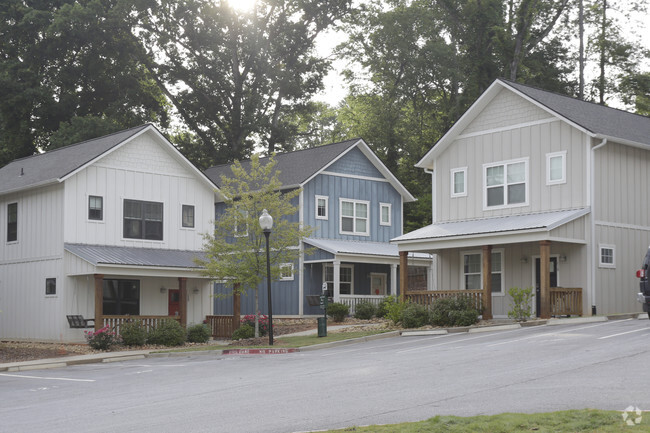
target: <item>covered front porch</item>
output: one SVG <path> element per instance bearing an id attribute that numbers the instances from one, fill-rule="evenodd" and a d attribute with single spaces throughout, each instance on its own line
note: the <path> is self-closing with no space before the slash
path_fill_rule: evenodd
<path id="1" fill-rule="evenodd" d="M 438 297 L 461 295 L 472 297 L 481 309 L 484 319 L 505 318 L 512 307 L 512 300 L 507 291 L 512 287 L 533 288 L 532 314 L 542 318 L 564 315 L 585 315 L 590 304 L 589 292 L 582 289 L 588 286 L 588 251 L 586 239 L 586 218 L 589 209 L 573 210 L 498 217 L 460 222 L 434 224 L 392 240 L 398 245 L 401 256 L 413 251 L 425 251 L 435 254 L 437 271 L 436 280 L 439 290 L 433 291 L 412 290 L 407 280 L 400 283 L 405 287 L 404 298 L 420 303 L 429 304 Z"/>
<path id="2" fill-rule="evenodd" d="M 314 248 L 304 261 L 304 310 L 307 315 L 322 315 L 317 303 L 309 302 L 310 298 L 320 295 L 325 284 L 328 295 L 332 302 L 342 303 L 350 307 L 350 313 L 354 314 L 355 306 L 362 302 L 369 302 L 378 305 L 385 296 L 399 294 L 400 256 L 396 246 L 384 243 L 315 239 L 305 239 L 306 248 Z M 410 282 L 420 288 L 427 291 L 433 278 L 432 257 L 427 253 L 413 253 L 407 257 L 410 267 L 411 277 Z"/>
<path id="3" fill-rule="evenodd" d="M 120 325 L 128 321 L 138 321 L 148 327 L 155 327 L 163 320 L 176 320 L 183 326 L 200 323 L 212 313 L 211 290 L 210 280 L 200 275 L 200 268 L 192 260 L 201 252 L 118 247 L 66 244 L 66 272 L 72 291 L 72 300 L 65 314 L 79 314 L 94 319 L 94 329 L 98 330 L 105 326 L 119 330 Z"/>

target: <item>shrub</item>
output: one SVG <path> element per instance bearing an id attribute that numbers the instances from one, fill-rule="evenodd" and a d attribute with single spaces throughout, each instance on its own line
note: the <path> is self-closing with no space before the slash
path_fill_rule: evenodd
<path id="1" fill-rule="evenodd" d="M 159 323 L 157 327 L 150 331 L 148 335 L 147 342 L 151 344 L 170 346 L 179 346 L 185 344 L 186 335 L 185 331 L 178 321 L 172 320 L 164 320 Z"/>
<path id="2" fill-rule="evenodd" d="M 376 316 L 382 318 L 387 318 L 391 305 L 396 304 L 396 299 L 394 295 L 390 295 L 383 298 L 380 302 L 376 312 Z"/>
<path id="3" fill-rule="evenodd" d="M 349 313 L 349 308 L 347 305 L 340 303 L 330 303 L 327 307 L 327 315 L 332 318 L 336 322 L 342 322 Z"/>
<path id="4" fill-rule="evenodd" d="M 90 347 L 96 350 L 108 350 L 112 347 L 120 344 L 119 338 L 115 332 L 110 330 L 108 325 L 96 331 L 84 331 L 86 339 Z"/>
<path id="5" fill-rule="evenodd" d="M 259 321 L 259 332 L 260 336 L 264 336 L 268 334 L 269 325 L 268 316 L 264 315 L 258 313 Z M 241 319 L 241 323 L 250 325 L 255 330 L 255 321 L 256 315 L 250 314 L 245 316 Z"/>
<path id="6" fill-rule="evenodd" d="M 364 320 L 368 320 L 372 318 L 376 314 L 377 308 L 375 305 L 369 302 L 362 302 L 356 305 L 355 310 L 354 317 L 358 319 Z"/>
<path id="7" fill-rule="evenodd" d="M 517 287 L 513 287 L 508 290 L 508 294 L 512 299 L 511 309 L 508 313 L 508 317 L 520 322 L 524 322 L 530 318 L 531 314 L 531 305 L 533 289 L 534 288 L 530 287 L 523 289 Z"/>
<path id="8" fill-rule="evenodd" d="M 426 307 L 422 305 L 418 304 L 405 304 L 405 306 L 401 313 L 401 321 L 402 327 L 407 328 L 418 328 L 423 326 L 427 324 L 429 320 L 429 313 Z"/>
<path id="9" fill-rule="evenodd" d="M 238 329 L 233 332 L 232 339 L 234 340 L 238 340 L 252 338 L 254 337 L 254 329 L 251 325 L 246 323 L 247 324 L 242 324 Z"/>
<path id="10" fill-rule="evenodd" d="M 455 296 L 453 297 L 441 298 L 434 301 L 430 315 L 430 324 L 438 326 L 468 326 L 478 322 L 479 313 L 474 306 L 474 302 L 471 298 L 463 296 Z"/>
<path id="11" fill-rule="evenodd" d="M 385 317 L 390 320 L 395 324 L 401 323 L 402 317 L 402 311 L 410 304 L 407 302 L 400 302 L 396 301 L 388 306 L 388 311 Z"/>
<path id="12" fill-rule="evenodd" d="M 130 321 L 125 323 L 120 326 L 120 333 L 122 340 L 123 344 L 129 346 L 143 346 L 146 342 L 147 336 L 147 332 L 145 328 L 138 322 L 134 321 Z"/>
<path id="13" fill-rule="evenodd" d="M 206 343 L 211 337 L 211 331 L 206 324 L 197 324 L 190 326 L 187 330 L 187 341 L 194 343 Z"/>

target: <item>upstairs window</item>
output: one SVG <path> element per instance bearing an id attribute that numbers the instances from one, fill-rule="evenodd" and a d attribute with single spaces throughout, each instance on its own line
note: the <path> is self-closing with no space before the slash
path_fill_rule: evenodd
<path id="1" fill-rule="evenodd" d="M 182 228 L 195 228 L 195 207 L 191 205 L 182 205 Z"/>
<path id="2" fill-rule="evenodd" d="M 124 200 L 124 221 L 123 234 L 124 238 L 136 239 L 159 240 L 163 240 L 163 203 L 131 200 Z"/>
<path id="3" fill-rule="evenodd" d="M 566 183 L 566 151 L 561 151 L 563 152 L 550 153 L 546 155 L 546 163 L 547 185 L 559 184 Z"/>
<path id="4" fill-rule="evenodd" d="M 18 214 L 17 207 L 17 203 L 10 203 L 7 207 L 7 242 L 12 242 L 17 241 L 17 212 Z"/>
<path id="5" fill-rule="evenodd" d="M 319 196 L 315 196 L 315 201 L 316 213 L 315 218 L 317 219 L 328 220 L 328 196 Z"/>
<path id="6" fill-rule="evenodd" d="M 234 234 L 235 237 L 243 237 L 248 236 L 248 211 L 242 209 L 238 209 L 235 221 Z"/>
<path id="7" fill-rule="evenodd" d="M 56 295 L 56 278 L 46 278 L 45 293 L 47 295 Z"/>
<path id="8" fill-rule="evenodd" d="M 520 206 L 528 205 L 528 159 L 524 159 L 495 164 L 484 165 L 484 201 L 486 209 L 493 208 L 498 208 Z"/>
<path id="9" fill-rule="evenodd" d="M 103 197 L 99 196 L 89 196 L 88 219 L 90 220 L 94 220 L 103 221 Z"/>
<path id="10" fill-rule="evenodd" d="M 466 184 L 467 171 L 467 167 L 460 168 L 451 170 L 451 197 L 459 197 L 467 195 Z"/>
<path id="11" fill-rule="evenodd" d="M 389 203 L 380 203 L 380 225 L 386 226 L 390 226 L 391 224 L 391 204 Z"/>
<path id="12" fill-rule="evenodd" d="M 340 202 L 340 233 L 344 234 L 369 236 L 369 219 L 368 214 L 369 202 L 353 200 L 341 199 Z"/>
<path id="13" fill-rule="evenodd" d="M 280 280 L 283 281 L 293 281 L 294 279 L 293 267 L 293 263 L 284 263 L 280 265 Z"/>

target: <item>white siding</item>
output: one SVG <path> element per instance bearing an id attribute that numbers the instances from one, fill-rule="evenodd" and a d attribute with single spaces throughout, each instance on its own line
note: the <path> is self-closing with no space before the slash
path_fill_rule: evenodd
<path id="1" fill-rule="evenodd" d="M 65 224 L 65 242 L 104 245 L 137 246 L 156 248 L 191 250 L 201 249 L 203 244 L 202 234 L 210 230 L 210 221 L 214 219 L 214 192 L 198 179 L 195 174 L 180 164 L 163 146 L 159 146 L 149 135 L 143 135 L 125 145 L 86 169 L 66 180 L 65 203 L 67 212 Z M 123 238 L 123 199 L 163 202 L 163 241 L 136 240 Z M 103 221 L 88 221 L 88 195 L 103 196 L 104 216 Z M 181 210 L 183 204 L 195 206 L 195 229 L 181 228 Z"/>
<path id="2" fill-rule="evenodd" d="M 582 133 L 563 122 L 556 121 L 531 125 L 467 136 L 461 136 L 435 161 L 437 222 L 448 221 L 576 208 L 588 205 L 586 178 L 588 160 L 585 156 L 584 137 Z M 514 160 L 528 157 L 529 162 L 528 183 L 528 206 L 484 210 L 484 181 L 483 164 Z M 546 154 L 566 149 L 566 169 L 567 183 L 546 186 Z M 467 167 L 467 196 L 451 198 L 451 170 L 460 167 Z"/>

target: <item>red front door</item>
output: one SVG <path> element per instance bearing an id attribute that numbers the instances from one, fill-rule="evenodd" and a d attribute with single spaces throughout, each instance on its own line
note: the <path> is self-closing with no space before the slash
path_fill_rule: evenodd
<path id="1" fill-rule="evenodd" d="M 168 315 L 173 316 L 178 316 L 180 313 L 180 290 L 168 289 L 169 294 L 168 309 Z"/>

